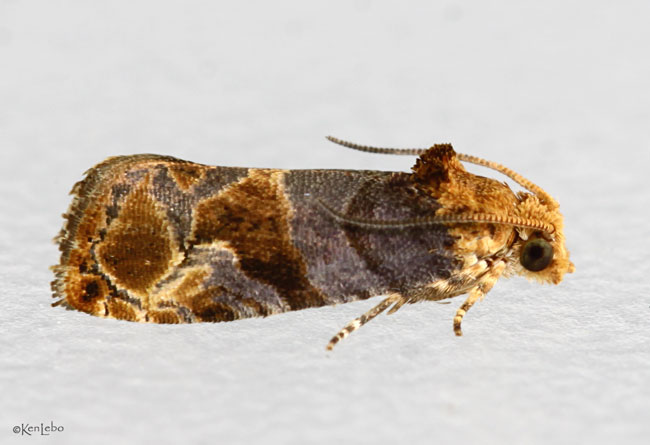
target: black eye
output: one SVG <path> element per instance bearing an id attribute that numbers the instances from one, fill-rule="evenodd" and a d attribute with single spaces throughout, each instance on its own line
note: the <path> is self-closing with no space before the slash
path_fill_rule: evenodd
<path id="1" fill-rule="evenodd" d="M 549 242 L 541 238 L 536 238 L 528 241 L 524 246 L 521 253 L 520 260 L 521 264 L 527 269 L 531 271 L 540 271 L 546 268 L 550 263 L 553 257 L 553 249 Z"/>

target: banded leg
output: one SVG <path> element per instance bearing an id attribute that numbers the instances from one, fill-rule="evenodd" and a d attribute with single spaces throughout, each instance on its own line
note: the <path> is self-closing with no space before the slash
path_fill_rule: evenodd
<path id="1" fill-rule="evenodd" d="M 405 298 L 398 294 L 392 294 L 370 310 L 364 314 L 350 322 L 333 337 L 329 342 L 326 348 L 328 350 L 332 350 L 335 345 L 346 337 L 351 333 L 358 329 L 381 313 L 393 304 L 399 305 L 401 307 L 400 301 Z"/>
<path id="2" fill-rule="evenodd" d="M 456 336 L 462 336 L 462 332 L 461 325 L 463 317 L 476 302 L 481 299 L 489 292 L 505 269 L 506 263 L 501 261 L 493 265 L 491 269 L 477 285 L 472 288 L 467 299 L 465 301 L 457 311 L 453 321 L 453 328 Z"/>
<path id="3" fill-rule="evenodd" d="M 465 301 L 457 311 L 453 321 L 453 328 L 456 336 L 462 336 L 462 331 L 461 326 L 462 320 L 464 316 L 469 310 L 484 294 L 479 288 L 479 286 L 475 286 L 470 292 L 468 297 Z"/>

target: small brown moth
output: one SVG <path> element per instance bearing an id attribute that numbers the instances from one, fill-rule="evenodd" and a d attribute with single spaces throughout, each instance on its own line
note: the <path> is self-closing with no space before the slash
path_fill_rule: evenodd
<path id="1" fill-rule="evenodd" d="M 56 303 L 101 317 L 143 322 L 170 323 L 219 322 L 360 300 L 379 295 L 388 295 L 381 303 L 343 328 L 328 344 L 328 349 L 386 309 L 390 315 L 407 303 L 442 300 L 468 293 L 467 299 L 457 311 L 453 325 L 456 335 L 461 335 L 461 321 L 468 310 L 491 289 L 499 277 L 518 274 L 543 283 L 558 283 L 574 269 L 564 242 L 563 219 L 557 202 L 538 186 L 499 164 L 455 152 L 449 144 L 437 144 L 428 149 L 391 149 L 360 146 L 329 137 L 330 141 L 358 150 L 377 153 L 419 155 L 411 173 L 399 172 L 336 170 L 286 170 L 206 166 L 156 154 L 112 157 L 90 169 L 72 190 L 74 198 L 57 241 L 62 254 L 52 286 Z M 529 191 L 514 193 L 505 183 L 466 172 L 460 161 L 486 166 L 507 176 Z"/>

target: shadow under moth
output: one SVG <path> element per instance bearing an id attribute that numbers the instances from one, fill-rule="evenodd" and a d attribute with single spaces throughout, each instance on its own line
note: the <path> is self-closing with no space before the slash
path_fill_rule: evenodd
<path id="1" fill-rule="evenodd" d="M 361 146 L 329 137 L 331 141 L 350 148 L 370 152 L 419 156 L 411 173 L 355 170 L 290 170 L 209 166 L 151 154 L 111 157 L 87 171 L 84 179 L 72 188 L 73 200 L 57 240 L 61 253 L 60 264 L 53 267 L 55 304 L 101 317 L 141 322 L 168 323 L 220 322 L 386 296 L 379 304 L 344 327 L 327 345 L 328 349 L 383 311 L 393 313 L 408 302 L 439 301 L 468 293 L 453 320 L 455 335 L 461 335 L 461 321 L 468 310 L 491 289 L 499 277 L 518 274 L 543 283 L 558 283 L 574 269 L 565 246 L 559 203 L 539 187 L 502 165 L 454 152 L 450 144 L 437 144 L 428 149 L 396 149 Z M 506 183 L 467 172 L 460 161 L 489 167 L 512 179 L 528 191 L 513 192 Z"/>

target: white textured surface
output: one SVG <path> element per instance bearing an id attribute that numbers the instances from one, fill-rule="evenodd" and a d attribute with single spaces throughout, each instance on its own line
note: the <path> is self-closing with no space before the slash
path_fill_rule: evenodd
<path id="1" fill-rule="evenodd" d="M 53 422 L 66 428 L 42 443 L 182 443 L 187 440 L 199 443 L 408 443 L 645 443 L 650 435 L 650 290 L 649 271 L 650 64 L 647 2 L 383 2 L 357 1 L 300 2 L 0 1 L 0 443 L 32 442 L 11 432 L 14 425 Z M 152 151 L 211 164 L 296 168 L 341 167 L 408 170 L 414 159 L 375 156 L 347 151 L 325 142 L 326 133 L 376 145 L 416 146 L 451 140 L 458 150 L 504 163 L 543 186 L 561 202 L 566 219 L 566 236 L 577 271 L 558 286 L 540 286 L 518 278 L 502 282 L 465 318 L 463 339 L 453 337 L 451 323 L 459 298 L 450 305 L 421 304 L 375 320 L 327 354 L 323 348 L 332 334 L 376 301 L 214 325 L 156 326 L 104 320 L 50 306 L 49 267 L 59 258 L 51 239 L 59 230 L 71 187 L 85 169 L 110 155 Z"/>

